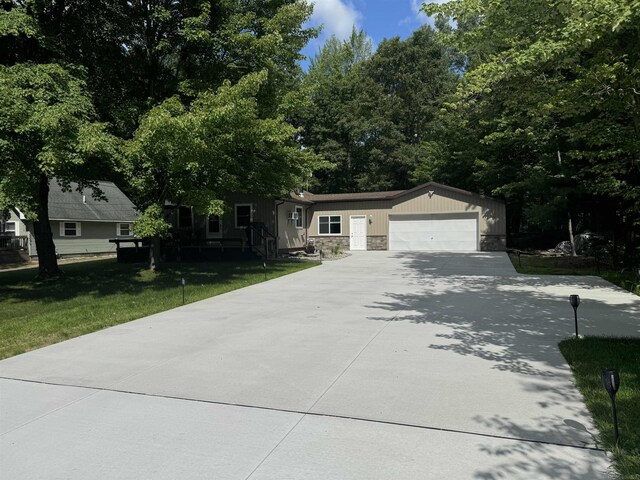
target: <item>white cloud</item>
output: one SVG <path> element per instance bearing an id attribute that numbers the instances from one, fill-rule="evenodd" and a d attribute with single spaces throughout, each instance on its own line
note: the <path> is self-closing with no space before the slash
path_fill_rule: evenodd
<path id="1" fill-rule="evenodd" d="M 429 17 L 423 12 L 419 9 L 422 7 L 423 2 L 418 0 L 411 0 L 411 6 L 412 10 L 416 16 L 416 19 L 422 24 L 427 23 L 429 19 Z"/>
<path id="2" fill-rule="evenodd" d="M 345 39 L 349 37 L 352 31 L 354 25 L 358 28 L 362 15 L 350 1 L 340 0 L 311 0 L 314 5 L 314 9 L 313 14 L 310 20 L 310 24 L 324 26 L 321 36 L 325 38 L 334 35 L 340 39 Z"/>
<path id="3" fill-rule="evenodd" d="M 414 13 L 416 20 L 421 24 L 428 23 L 433 26 L 434 22 L 433 18 L 428 16 L 420 10 L 424 2 L 425 3 L 437 3 L 441 4 L 446 3 L 450 0 L 410 0 L 411 4 L 411 8 Z"/>

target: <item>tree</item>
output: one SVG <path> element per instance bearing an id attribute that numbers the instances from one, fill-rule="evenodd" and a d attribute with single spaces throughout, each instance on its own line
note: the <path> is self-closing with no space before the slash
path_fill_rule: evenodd
<path id="1" fill-rule="evenodd" d="M 433 143 L 440 128 L 437 115 L 445 95 L 453 90 L 458 79 L 454 69 L 457 59 L 452 50 L 444 47 L 431 27 L 425 26 L 418 29 L 405 41 L 397 37 L 383 41 L 373 56 L 363 65 L 362 74 L 352 106 L 358 113 L 361 122 L 357 132 L 361 143 L 361 161 L 362 169 L 358 179 L 359 187 L 364 190 L 397 189 L 406 189 L 425 179 L 420 177 L 416 171 L 422 160 L 433 155 Z"/>
<path id="2" fill-rule="evenodd" d="M 320 192 L 351 192 L 357 189 L 356 177 L 358 170 L 356 163 L 358 141 L 352 127 L 358 121 L 352 108 L 362 64 L 371 56 L 372 43 L 363 30 L 358 31 L 354 28 L 349 39 L 341 41 L 333 35 L 327 40 L 320 51 L 311 61 L 309 70 L 304 79 L 304 86 L 309 93 L 310 103 L 302 113 L 303 139 L 304 144 L 323 156 L 329 163 L 327 168 L 317 172 L 314 187 Z"/>
<path id="3" fill-rule="evenodd" d="M 1 139 L 3 158 L 10 160 L 16 179 L 23 161 L 21 149 L 30 148 L 31 178 L 43 188 L 35 189 L 22 178 L 24 188 L 39 191 L 43 208 L 47 181 L 55 175 L 64 183 L 74 179 L 81 187 L 91 184 L 91 178 L 130 178 L 132 186 L 122 185 L 144 209 L 171 195 L 197 206 L 227 191 L 215 186 L 233 171 L 240 179 L 243 167 L 248 178 L 263 176 L 264 180 L 254 179 L 246 185 L 278 193 L 284 181 L 292 189 L 313 155 L 301 152 L 300 160 L 292 161 L 297 131 L 284 121 L 300 100 L 299 85 L 301 70 L 296 61 L 302 58 L 299 51 L 317 31 L 301 27 L 311 13 L 311 6 L 303 0 L 238 1 L 192 0 L 57 0 L 3 1 L 0 22 L 0 59 L 5 66 L 3 107 L 8 115 Z M 207 130 L 203 106 L 218 88 L 220 97 L 239 105 L 210 105 L 223 122 L 224 114 L 242 106 L 247 125 L 239 121 Z M 28 204 L 35 194 L 17 194 L 7 175 L 0 191 L 4 204 Z M 45 246 L 37 240 L 38 254 L 51 273 L 58 273 L 50 237 Z M 156 209 L 151 208 L 138 229 L 163 233 Z M 95 160 L 119 154 L 114 147 L 126 139 L 121 167 L 114 169 Z M 144 181 L 161 174 L 173 174 L 165 192 Z M 235 157 L 224 140 L 231 137 L 239 141 Z M 46 207 L 38 210 L 38 225 L 47 225 Z M 237 132 L 254 135 L 253 151 Z M 41 121 L 39 138 L 30 130 L 37 121 Z M 195 181 L 194 172 L 212 179 Z M 157 140 L 165 149 L 155 148 L 150 139 Z M 218 138 L 205 138 L 199 128 Z M 274 173 L 281 173 L 278 182 L 269 177 Z M 167 135 L 159 139 L 155 128 Z M 24 139 L 13 133 L 26 131 Z M 250 161 L 240 154 L 255 156 Z M 34 74 L 22 74 L 31 67 Z M 229 94 L 237 85 L 237 95 Z M 49 152 L 47 158 L 37 148 Z M 51 236 L 43 229 L 42 238 Z M 33 118 L 26 114 L 33 108 Z M 42 141 L 30 143 L 31 137 Z M 227 164 L 215 163 L 224 158 Z M 24 80 L 30 75 L 34 83 Z"/>
<path id="4" fill-rule="evenodd" d="M 0 211 L 12 206 L 21 208 L 30 220 L 34 220 L 34 235 L 38 254 L 40 279 L 61 274 L 58 267 L 48 215 L 49 181 L 54 177 L 67 189 L 71 181 L 77 181 L 80 188 L 93 187 L 94 195 L 102 195 L 92 180 L 111 161 L 115 153 L 114 139 L 105 133 L 105 125 L 98 123 L 92 96 L 86 84 L 87 73 L 85 68 L 61 60 L 59 53 L 61 47 L 42 27 L 37 14 L 38 2 L 4 1 L 0 13 L 0 170 Z M 51 9 L 61 8 L 57 2 Z"/>
<path id="5" fill-rule="evenodd" d="M 362 47 L 367 35 L 354 32 L 348 41 L 329 40 L 312 64 L 305 81 L 311 88 L 313 105 L 306 114 L 304 142 L 315 149 L 334 165 L 334 169 L 319 174 L 320 189 L 326 191 L 354 191 L 409 188 L 425 175 L 425 171 L 417 172 L 423 158 L 433 153 L 433 140 L 438 128 L 435 122 L 443 95 L 453 89 L 457 77 L 452 68 L 455 57 L 439 43 L 432 28 L 422 27 L 405 41 L 395 38 L 383 41 L 375 54 L 368 56 L 368 49 Z"/>
<path id="6" fill-rule="evenodd" d="M 456 0 L 443 5 L 429 4 L 425 11 L 439 16 L 440 25 L 453 18 L 460 28 L 443 30 L 444 40 L 462 51 L 467 60 L 464 78 L 449 110 L 458 118 L 471 121 L 479 146 L 469 145 L 468 151 L 475 155 L 473 171 L 476 179 L 495 193 L 514 197 L 532 222 L 549 216 L 549 204 L 565 210 L 566 225 L 576 213 L 586 220 L 588 213 L 583 206 L 594 204 L 589 199 L 598 197 L 612 199 L 617 206 L 614 213 L 626 227 L 627 251 L 633 251 L 633 231 L 640 219 L 640 180 L 637 167 L 640 153 L 638 83 L 640 76 L 640 11 L 632 0 L 563 0 L 559 1 L 541 0 L 526 2 Z"/>
<path id="7" fill-rule="evenodd" d="M 125 166 L 127 174 L 145 208 L 141 221 L 135 227 L 136 235 L 153 238 L 150 259 L 150 269 L 156 269 L 158 262 L 159 240 L 169 229 L 163 218 L 164 205 L 168 200 L 194 206 L 197 212 L 208 215 L 221 214 L 225 195 L 232 192 L 249 192 L 266 195 L 283 195 L 310 176 L 318 161 L 311 152 L 302 150 L 295 141 L 296 129 L 284 120 L 283 115 L 262 119 L 259 114 L 258 93 L 269 75 L 265 71 L 245 76 L 234 85 L 226 81 L 218 90 L 202 92 L 188 108 L 176 97 L 169 99 L 152 109 L 143 119 L 133 138 L 126 146 Z"/>
<path id="8" fill-rule="evenodd" d="M 157 267 L 159 238 L 167 229 L 161 214 L 166 199 L 192 205 L 203 214 L 220 213 L 223 195 L 234 190 L 277 195 L 300 185 L 303 177 L 308 179 L 314 158 L 310 152 L 303 152 L 295 142 L 296 130 L 285 121 L 300 100 L 299 83 L 301 71 L 296 61 L 302 58 L 298 52 L 317 31 L 301 27 L 311 13 L 311 7 L 302 0 L 276 0 L 268 2 L 143 2 L 134 3 L 134 26 L 129 55 L 140 80 L 135 88 L 137 98 L 153 106 L 143 117 L 126 149 L 124 173 L 131 183 L 137 203 L 146 210 L 136 232 L 154 238 L 150 260 L 151 269 Z"/>
<path id="9" fill-rule="evenodd" d="M 111 150 L 111 139 L 104 132 L 104 126 L 94 122 L 94 112 L 84 81 L 79 78 L 81 74 L 55 64 L 17 64 L 10 67 L 0 64 L 0 212 L 12 206 L 19 207 L 34 224 L 34 232 L 39 264 L 39 278 L 45 278 L 61 274 L 57 263 L 48 214 L 49 180 L 55 176 L 67 189 L 70 181 L 78 181 L 80 188 L 96 186 L 88 180 L 92 161 L 102 158 Z"/>

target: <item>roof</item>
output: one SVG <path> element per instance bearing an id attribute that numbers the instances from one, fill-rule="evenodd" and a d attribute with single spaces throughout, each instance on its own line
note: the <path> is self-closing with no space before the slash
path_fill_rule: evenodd
<path id="1" fill-rule="evenodd" d="M 294 192 L 290 192 L 289 196 L 285 198 L 282 198 L 282 200 L 289 201 L 293 201 L 297 203 L 309 204 L 313 204 L 313 201 L 310 200 L 311 192 L 303 191 L 299 193 Z"/>
<path id="2" fill-rule="evenodd" d="M 352 193 L 326 194 L 315 194 L 307 193 L 308 197 L 312 202 L 317 203 L 337 202 L 346 201 L 378 200 L 384 200 L 393 198 L 396 195 L 405 191 L 399 191 L 370 192 Z"/>
<path id="3" fill-rule="evenodd" d="M 420 190 L 429 188 L 433 190 L 439 189 L 443 189 L 463 194 L 484 198 L 489 198 L 493 200 L 500 201 L 485 196 L 434 182 L 427 182 L 411 189 L 379 192 L 345 193 L 335 194 L 313 194 L 309 192 L 304 192 L 304 198 L 314 203 L 346 202 L 353 201 L 393 200 Z"/>
<path id="4" fill-rule="evenodd" d="M 49 220 L 58 220 L 95 221 L 131 222 L 136 220 L 139 215 L 134 204 L 129 199 L 114 183 L 105 181 L 98 181 L 97 186 L 102 191 L 106 201 L 92 198 L 93 189 L 89 188 L 81 192 L 78 191 L 78 183 L 70 182 L 71 191 L 64 191 L 54 178 L 50 183 L 49 204 Z"/>

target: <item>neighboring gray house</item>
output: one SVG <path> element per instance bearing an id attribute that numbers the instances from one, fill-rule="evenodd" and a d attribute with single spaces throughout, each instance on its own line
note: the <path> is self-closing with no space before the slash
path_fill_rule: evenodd
<path id="1" fill-rule="evenodd" d="M 67 256 L 114 253 L 116 249 L 115 244 L 108 241 L 112 238 L 133 238 L 133 224 L 138 216 L 135 206 L 113 182 L 99 181 L 98 186 L 107 201 L 92 198 L 92 189 L 87 189 L 82 192 L 77 192 L 77 184 L 71 183 L 72 191 L 64 192 L 56 180 L 52 179 L 50 183 L 49 204 L 49 216 L 56 252 L 61 256 Z M 26 238 L 27 252 L 30 257 L 37 256 L 32 223 L 17 209 L 12 209 L 10 217 L 3 222 L 1 235 Z"/>

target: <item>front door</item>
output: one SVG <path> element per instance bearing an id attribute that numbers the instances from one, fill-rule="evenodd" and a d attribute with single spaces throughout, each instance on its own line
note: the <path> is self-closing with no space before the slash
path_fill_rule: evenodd
<path id="1" fill-rule="evenodd" d="M 366 250 L 366 239 L 367 235 L 366 230 L 366 216 L 363 215 L 359 216 L 350 216 L 350 250 Z"/>

